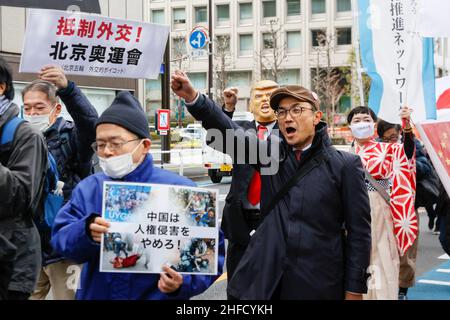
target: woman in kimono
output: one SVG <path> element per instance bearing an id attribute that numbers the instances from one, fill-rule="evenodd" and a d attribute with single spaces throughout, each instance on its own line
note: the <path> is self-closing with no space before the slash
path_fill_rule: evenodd
<path id="1" fill-rule="evenodd" d="M 377 118 L 374 112 L 368 107 L 357 107 L 350 112 L 347 119 L 354 138 L 353 151 L 360 156 L 366 172 L 366 184 L 370 200 L 371 214 L 371 233 L 372 240 L 371 261 L 368 273 L 372 274 L 368 282 L 368 293 L 364 296 L 364 300 L 397 300 L 399 284 L 399 256 L 402 256 L 413 243 L 417 235 L 418 227 L 416 214 L 414 209 L 415 183 L 414 143 L 412 139 L 412 129 L 410 125 L 410 109 L 406 107 L 402 108 L 400 114 L 403 124 L 403 132 L 407 135 L 411 135 L 411 139 L 405 137 L 405 144 L 377 142 L 374 138 L 375 126 Z"/>

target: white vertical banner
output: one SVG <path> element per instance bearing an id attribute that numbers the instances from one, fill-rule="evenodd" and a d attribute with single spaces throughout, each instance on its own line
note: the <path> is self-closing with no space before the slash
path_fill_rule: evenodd
<path id="1" fill-rule="evenodd" d="M 108 77 L 156 79 L 160 71 L 167 40 L 170 30 L 169 26 L 145 23 L 136 21 L 114 19 L 107 17 L 76 12 L 69 12 L 53 10 L 30 9 L 28 15 L 24 46 L 21 59 L 20 72 L 38 73 L 44 65 L 60 65 L 67 74 Z"/>
<path id="2" fill-rule="evenodd" d="M 400 107 L 407 105 L 414 109 L 412 116 L 413 122 L 419 122 L 428 119 L 436 119 L 433 40 L 429 38 L 422 38 L 416 31 L 419 6 L 418 0 L 359 0 L 359 20 L 361 48 L 361 56 L 364 67 L 372 80 L 369 101 L 369 105 L 377 114 L 381 118 L 389 122 L 400 123 L 399 112 Z"/>

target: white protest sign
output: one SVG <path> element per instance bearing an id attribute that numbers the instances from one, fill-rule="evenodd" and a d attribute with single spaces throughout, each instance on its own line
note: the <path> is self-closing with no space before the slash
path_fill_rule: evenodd
<path id="1" fill-rule="evenodd" d="M 148 273 L 162 273 L 162 266 L 166 265 L 181 273 L 216 275 L 218 271 L 218 260 L 219 224 L 217 215 L 218 211 L 218 192 L 205 189 L 179 186 L 137 183 L 115 182 L 104 182 L 102 217 L 111 223 L 109 231 L 102 239 L 100 259 L 100 272 Z"/>
<path id="2" fill-rule="evenodd" d="M 21 59 L 20 72 L 38 73 L 44 65 L 58 65 L 62 67 L 66 74 L 107 77 L 156 79 L 160 71 L 167 40 L 170 30 L 169 26 L 132 21 L 115 19 L 107 17 L 74 12 L 73 13 L 61 11 L 33 9 L 29 11 L 24 46 Z"/>

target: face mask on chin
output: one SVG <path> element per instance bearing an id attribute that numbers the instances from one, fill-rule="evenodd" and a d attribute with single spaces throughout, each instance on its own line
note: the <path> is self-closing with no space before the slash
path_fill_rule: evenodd
<path id="1" fill-rule="evenodd" d="M 133 154 L 138 148 L 142 142 L 140 142 L 132 152 L 117 156 L 106 158 L 99 157 L 99 164 L 102 169 L 106 175 L 114 179 L 118 179 L 122 178 L 135 170 L 138 166 L 138 164 L 135 164 L 133 160 Z"/>
<path id="2" fill-rule="evenodd" d="M 361 123 L 354 124 L 350 126 L 351 131 L 353 136 L 357 139 L 366 139 L 372 137 L 374 134 L 374 128 L 375 124 L 372 122 L 359 122 Z"/>

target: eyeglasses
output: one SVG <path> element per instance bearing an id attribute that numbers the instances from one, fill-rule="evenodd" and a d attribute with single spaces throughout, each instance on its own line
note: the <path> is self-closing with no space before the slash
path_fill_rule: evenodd
<path id="1" fill-rule="evenodd" d="M 302 112 L 305 110 L 309 110 L 313 111 L 313 109 L 299 106 L 295 106 L 288 110 L 282 109 L 278 109 L 275 113 L 278 119 L 282 120 L 286 118 L 288 113 L 288 111 L 292 118 L 296 118 L 301 116 Z"/>
<path id="2" fill-rule="evenodd" d="M 382 137 L 383 142 L 397 142 L 399 137 L 399 135 L 398 134 L 394 134 L 387 137 L 383 137 L 385 136 Z"/>
<path id="3" fill-rule="evenodd" d="M 97 141 L 91 144 L 91 148 L 95 151 L 94 152 L 104 151 L 104 150 L 107 146 L 109 150 L 114 152 L 115 151 L 121 150 L 125 144 L 135 141 L 142 140 L 142 139 L 137 138 L 139 139 L 135 139 L 123 142 L 113 142 L 109 141 L 105 142 L 101 141 L 102 142 L 97 142 Z"/>

